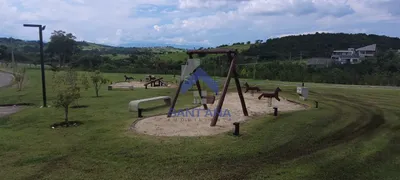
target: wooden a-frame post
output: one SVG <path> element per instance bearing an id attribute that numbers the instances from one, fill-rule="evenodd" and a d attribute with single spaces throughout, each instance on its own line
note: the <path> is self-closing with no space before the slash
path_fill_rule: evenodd
<path id="1" fill-rule="evenodd" d="M 174 110 L 176 102 L 177 102 L 177 99 L 179 95 L 181 88 L 181 87 L 183 84 L 184 80 L 181 80 L 180 84 L 175 95 L 169 111 L 167 117 L 171 117 L 172 114 Z M 196 86 L 198 90 L 201 100 L 202 98 L 202 96 L 200 83 L 198 79 L 196 77 Z M 206 109 L 207 111 L 208 107 L 207 104 L 203 104 L 204 109 Z M 189 58 L 193 59 L 193 58 L 192 54 L 189 54 Z M 197 68 L 192 72 L 193 74 L 197 69 Z"/>
<path id="2" fill-rule="evenodd" d="M 230 66 L 227 77 L 224 84 L 223 91 L 220 98 L 218 102 L 217 108 L 214 115 L 212 120 L 210 126 L 215 126 L 218 120 L 219 115 L 221 111 L 229 85 L 231 77 L 233 76 L 237 89 L 241 104 L 244 116 L 248 116 L 248 113 L 241 88 L 239 79 L 238 74 L 236 71 L 236 62 L 237 50 L 218 49 L 214 49 L 212 50 L 196 50 L 188 51 L 189 57 L 192 58 L 192 54 L 227 54 L 230 61 Z M 183 83 L 183 80 L 181 80 L 180 84 L 177 90 L 169 111 L 168 113 L 168 117 L 171 117 L 173 111 Z M 200 84 L 197 79 L 196 84 L 200 94 L 201 96 L 201 89 Z M 207 109 L 207 105 L 204 105 L 204 108 Z"/>

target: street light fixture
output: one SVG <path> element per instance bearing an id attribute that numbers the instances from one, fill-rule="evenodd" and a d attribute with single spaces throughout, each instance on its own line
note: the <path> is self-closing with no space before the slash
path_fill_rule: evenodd
<path id="1" fill-rule="evenodd" d="M 35 24 L 23 24 L 24 27 L 34 27 L 39 29 L 40 49 L 41 66 L 41 70 L 42 86 L 43 105 L 43 107 L 47 107 L 46 98 L 46 92 L 45 79 L 44 62 L 43 44 L 43 39 L 42 32 L 45 28 L 46 26 L 39 25 Z"/>

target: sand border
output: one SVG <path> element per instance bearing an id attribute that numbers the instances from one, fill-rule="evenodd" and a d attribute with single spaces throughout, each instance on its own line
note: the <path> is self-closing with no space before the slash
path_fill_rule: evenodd
<path id="1" fill-rule="evenodd" d="M 149 134 L 139 131 L 136 125 L 143 120 L 154 117 L 163 115 L 167 116 L 167 114 L 165 113 L 159 113 L 151 116 L 142 118 L 138 118 L 132 122 L 129 128 L 129 130 L 135 133 L 149 136 L 164 137 L 205 137 L 209 136 L 209 137 L 218 135 L 229 132 L 229 130 L 226 130 L 215 134 L 203 135 L 157 135 Z M 273 119 L 273 113 L 271 112 L 265 112 L 263 113 L 258 113 L 251 115 L 253 116 L 247 116 L 244 120 L 236 121 L 241 123 L 239 124 L 245 124 L 252 120 L 263 117 L 272 116 Z M 304 109 L 302 110 L 306 110 L 311 109 L 309 105 L 282 97 L 280 97 L 284 100 L 291 103 L 302 106 Z M 286 111 L 280 112 L 280 114 L 293 113 L 291 112 L 299 111 L 303 111 L 301 110 L 296 110 L 294 111 Z M 198 108 L 203 106 L 201 105 L 193 107 L 187 108 L 188 110 Z M 183 109 L 178 109 L 181 110 Z"/>

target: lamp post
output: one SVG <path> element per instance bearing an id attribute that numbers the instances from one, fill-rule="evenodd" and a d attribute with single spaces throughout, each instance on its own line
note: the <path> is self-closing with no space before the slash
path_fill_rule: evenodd
<path id="1" fill-rule="evenodd" d="M 44 62 L 43 44 L 43 40 L 42 31 L 46 29 L 44 28 L 47 26 L 44 26 L 36 24 L 23 24 L 24 27 L 34 27 L 39 29 L 40 51 L 41 65 L 41 69 L 42 87 L 43 105 L 43 107 L 47 107 L 46 98 L 46 92 L 45 79 Z"/>

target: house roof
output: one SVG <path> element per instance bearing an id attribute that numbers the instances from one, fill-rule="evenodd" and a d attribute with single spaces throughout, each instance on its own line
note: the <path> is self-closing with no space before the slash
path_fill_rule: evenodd
<path id="1" fill-rule="evenodd" d="M 376 51 L 376 44 L 371 44 L 373 45 L 370 45 L 356 49 L 356 51 Z"/>

